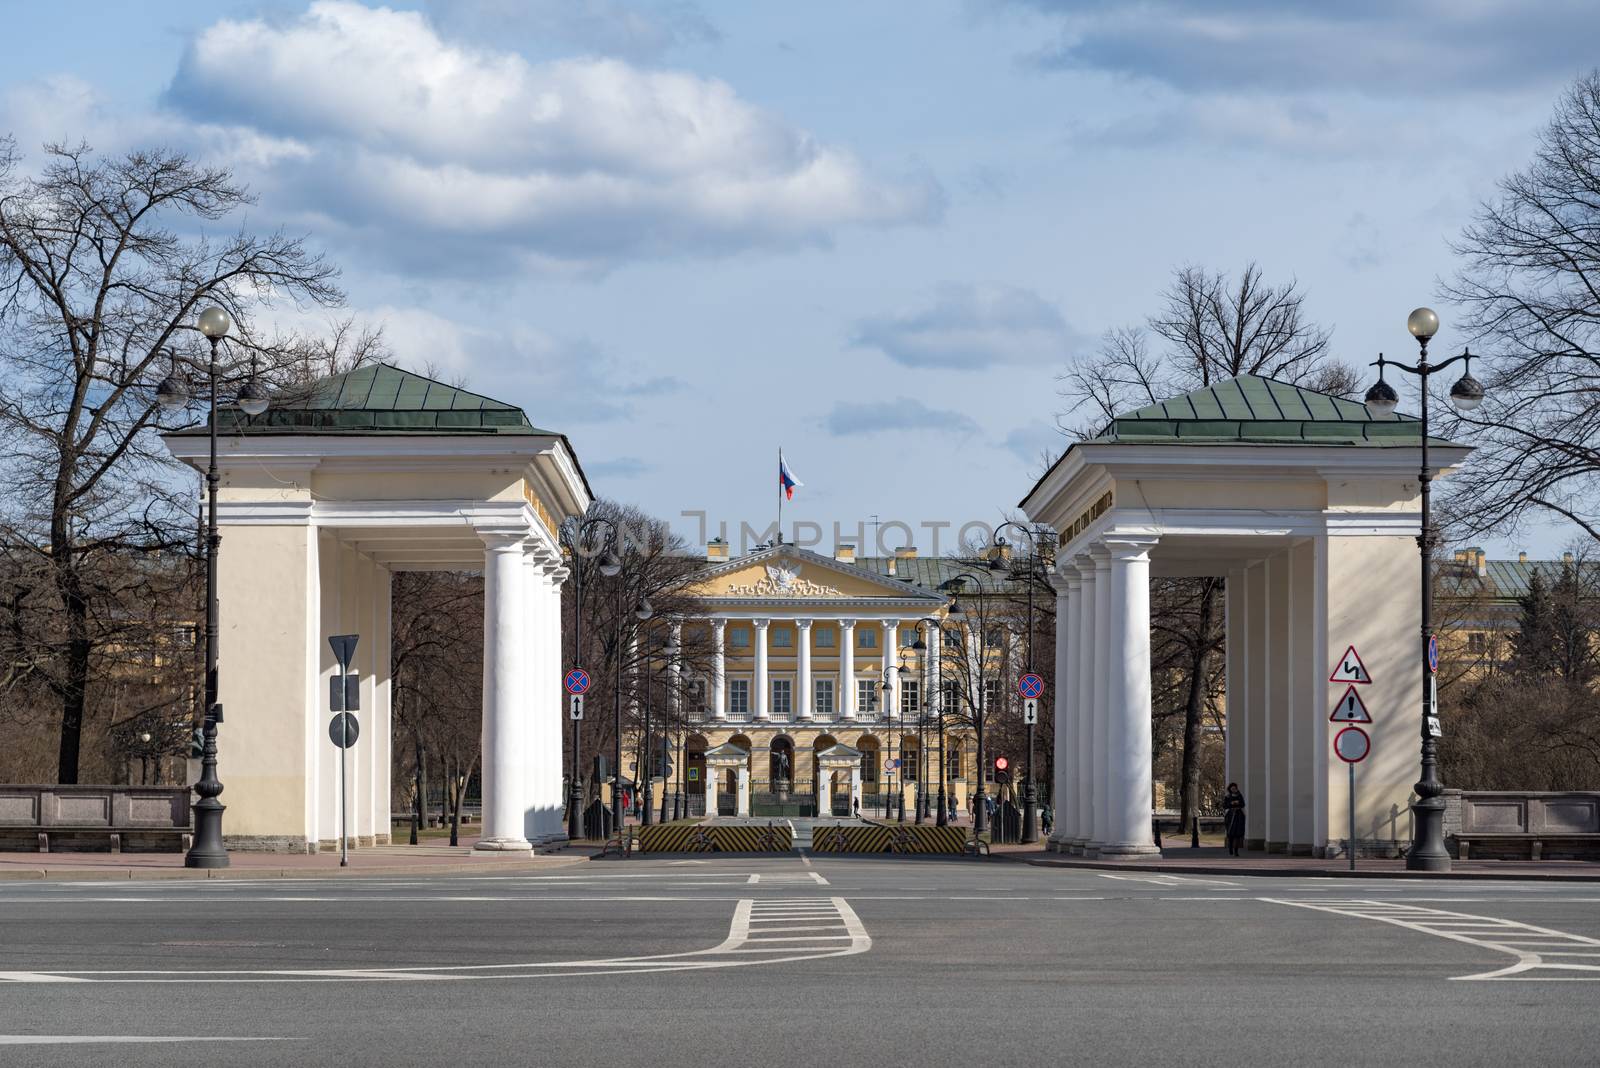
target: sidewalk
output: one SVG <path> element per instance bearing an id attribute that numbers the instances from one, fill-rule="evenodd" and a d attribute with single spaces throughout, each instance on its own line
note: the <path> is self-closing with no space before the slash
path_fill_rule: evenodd
<path id="1" fill-rule="evenodd" d="M 1037 866 L 1162 874 L 1225 875 L 1246 876 L 1500 880 L 1600 881 L 1600 863 L 1576 861 L 1509 861 L 1481 860 L 1455 861 L 1449 874 L 1406 871 L 1403 859 L 1358 858 L 1353 873 L 1345 859 L 1324 859 L 1255 852 L 1232 858 L 1223 846 L 1168 846 L 1159 857 L 1126 860 L 1092 859 L 1044 851 L 1038 846 L 1000 845 L 992 847 L 993 856 Z"/>
<path id="2" fill-rule="evenodd" d="M 449 846 L 446 838 L 414 845 L 392 844 L 349 850 L 349 866 L 340 868 L 338 852 L 305 854 L 231 852 L 230 867 L 223 869 L 185 869 L 183 853 L 0 853 L 0 881 L 43 880 L 332 878 L 376 875 L 511 874 L 550 870 L 583 863 L 599 850 L 586 842 L 528 854 L 477 853 L 471 848 L 477 836 L 461 835 L 459 847 Z"/>

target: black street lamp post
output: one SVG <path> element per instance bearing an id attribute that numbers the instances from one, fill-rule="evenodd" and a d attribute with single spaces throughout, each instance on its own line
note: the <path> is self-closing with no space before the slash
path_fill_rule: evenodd
<path id="1" fill-rule="evenodd" d="M 217 463 L 218 373 L 219 346 L 232 327 L 231 317 L 222 309 L 213 305 L 201 312 L 195 326 L 210 344 L 206 367 L 209 447 L 207 474 L 207 510 L 205 543 L 206 577 L 205 635 L 204 640 L 205 671 L 201 777 L 193 789 L 200 799 L 193 804 L 195 837 L 185 859 L 185 867 L 210 869 L 228 867 L 231 861 L 222 836 L 222 819 L 225 807 L 218 799 L 224 788 L 217 774 L 217 727 L 223 716 L 218 698 L 219 606 L 217 587 L 217 563 L 220 540 L 217 525 L 217 493 L 220 480 Z M 162 407 L 172 412 L 187 406 L 190 397 L 186 384 L 177 371 L 178 356 L 173 355 L 171 373 L 157 386 L 156 399 Z M 253 357 L 250 375 L 235 397 L 235 404 L 250 417 L 263 413 L 268 408 L 268 395 L 256 378 Z"/>
<path id="2" fill-rule="evenodd" d="M 1027 726 L 1027 757 L 1025 767 L 1025 781 L 1023 794 L 1024 816 L 1021 838 L 1023 844 L 1038 842 L 1038 802 L 1034 768 L 1035 724 L 1030 722 Z M 1013 527 L 1028 538 L 1030 549 L 1028 560 L 1026 633 L 1025 646 L 1025 670 L 1031 673 L 1033 669 L 1034 621 L 1034 569 L 1038 556 L 1038 533 L 1009 520 L 996 528 L 996 535 L 1007 527 Z M 1004 567 L 1003 557 L 999 550 L 1005 541 L 998 539 L 990 561 L 991 568 L 1000 569 Z"/>
<path id="3" fill-rule="evenodd" d="M 967 661 L 970 686 L 968 701 L 973 711 L 976 747 L 975 792 L 973 796 L 973 829 L 975 836 L 988 829 L 986 805 L 985 772 L 986 656 L 988 652 L 980 621 L 976 638 L 972 635 L 974 628 L 964 620 L 965 613 L 957 596 L 953 595 L 947 616 L 961 617 L 954 633 Z M 973 582 L 981 598 L 983 591 L 982 578 L 969 572 L 958 572 L 946 582 L 963 589 L 969 580 Z"/>
<path id="4" fill-rule="evenodd" d="M 937 826 L 948 826 L 946 787 L 946 774 L 948 767 L 948 756 L 945 750 L 944 715 L 942 703 L 943 695 L 943 657 L 942 652 L 931 676 L 933 691 L 925 698 L 924 706 L 927 711 L 937 716 L 939 740 L 939 787 L 936 798 L 938 807 L 935 820 Z M 936 618 L 929 616 L 919 621 L 918 637 L 911 648 L 925 654 L 931 649 L 922 634 L 926 626 L 940 628 L 941 624 Z"/>
<path id="5" fill-rule="evenodd" d="M 602 576 L 615 577 L 621 573 L 621 564 L 612 547 L 616 528 L 612 521 L 603 517 L 593 517 L 579 524 L 575 521 L 562 525 L 561 532 L 572 554 L 574 590 L 574 631 L 572 668 L 581 668 L 583 655 L 582 632 L 584 600 L 583 564 L 580 558 L 589 543 L 590 532 L 600 527 L 605 528 L 602 556 L 597 566 Z M 582 815 L 583 795 L 580 758 L 582 720 L 572 719 L 572 753 L 568 800 L 568 839 L 575 841 L 583 837 Z M 620 663 L 620 619 L 619 615 L 619 659 Z M 618 706 L 620 723 L 620 693 Z"/>
<path id="6" fill-rule="evenodd" d="M 1460 361 L 1464 364 L 1462 377 L 1450 388 L 1450 401 L 1458 410 L 1471 411 L 1483 403 L 1483 387 L 1470 373 L 1471 354 L 1467 351 L 1434 365 L 1428 362 L 1428 343 L 1438 330 L 1439 318 L 1431 308 L 1417 308 L 1408 316 L 1407 329 L 1419 342 L 1419 360 L 1414 366 L 1378 357 L 1379 379 L 1367 392 L 1364 403 L 1374 415 L 1385 416 L 1394 413 L 1400 398 L 1383 377 L 1386 366 L 1415 375 L 1420 379 L 1421 527 L 1418 539 L 1421 561 L 1421 633 L 1420 654 L 1422 683 L 1421 776 L 1414 788 L 1418 798 L 1412 805 L 1412 841 L 1405 858 L 1408 870 L 1443 872 L 1451 869 L 1451 859 L 1444 843 L 1443 820 L 1445 806 L 1437 759 L 1438 720 L 1434 699 L 1434 670 L 1430 660 L 1433 569 L 1433 556 L 1439 533 L 1431 518 L 1431 483 L 1433 476 L 1429 463 L 1429 375 Z"/>

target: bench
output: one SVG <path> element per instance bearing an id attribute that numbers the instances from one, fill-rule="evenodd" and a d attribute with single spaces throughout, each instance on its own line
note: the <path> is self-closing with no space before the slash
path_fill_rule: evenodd
<path id="1" fill-rule="evenodd" d="M 112 853 L 123 853 L 125 844 L 137 843 L 142 847 L 168 847 L 169 851 L 186 851 L 192 843 L 190 789 L 186 786 L 71 785 L 0 785 L 0 839 L 29 845 L 42 854 L 84 842 L 105 845 Z"/>
<path id="2" fill-rule="evenodd" d="M 1600 860 L 1600 793 L 1577 791 L 1444 791 L 1446 843 L 1454 846 L 1458 859 Z"/>
<path id="3" fill-rule="evenodd" d="M 1534 861 L 1553 859 L 1592 860 L 1600 859 L 1600 833 L 1479 832 L 1456 837 L 1457 857 L 1462 860 L 1472 859 L 1473 845 L 1481 847 L 1477 859 L 1528 859 Z"/>

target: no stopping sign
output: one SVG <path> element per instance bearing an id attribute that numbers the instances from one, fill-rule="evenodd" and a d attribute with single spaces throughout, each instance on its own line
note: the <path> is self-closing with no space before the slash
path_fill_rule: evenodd
<path id="1" fill-rule="evenodd" d="M 1365 731 L 1358 727 L 1350 726 L 1342 729 L 1335 736 L 1333 743 L 1336 755 L 1342 760 L 1349 764 L 1359 763 L 1367 757 L 1370 751 L 1370 740 Z"/>

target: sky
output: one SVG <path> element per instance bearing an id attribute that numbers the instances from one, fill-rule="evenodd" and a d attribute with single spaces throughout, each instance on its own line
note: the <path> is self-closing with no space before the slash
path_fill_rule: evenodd
<path id="1" fill-rule="evenodd" d="M 260 197 L 245 224 L 305 233 L 341 267 L 351 315 L 383 330 L 398 361 L 523 407 L 535 425 L 568 434 L 595 490 L 668 519 L 691 542 L 775 520 L 779 447 L 802 484 L 784 510 L 786 532 L 831 548 L 835 531 L 948 552 L 964 523 L 996 523 L 1013 510 L 1064 438 L 1058 377 L 1109 330 L 1142 322 L 1180 264 L 1232 271 L 1257 260 L 1270 280 L 1299 280 L 1311 318 L 1333 330 L 1333 354 L 1351 364 L 1412 353 L 1404 319 L 1420 303 L 1439 309 L 1438 352 L 1462 343 L 1436 287 L 1456 268 L 1449 244 L 1501 178 L 1524 165 L 1563 85 L 1594 62 L 1600 5 L 1576 0 L 1137 0 L 934 0 L 789 4 L 679 0 L 451 0 L 382 6 L 343 0 L 201 3 L 8 4 L 0 74 L 0 124 L 29 152 L 48 140 L 86 141 L 102 152 L 165 144 L 232 168 Z M 1492 556 L 1559 553 L 1571 531 L 1537 525 L 1486 543 Z"/>

